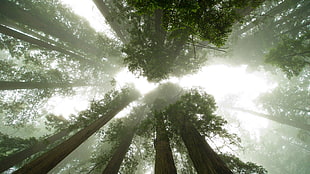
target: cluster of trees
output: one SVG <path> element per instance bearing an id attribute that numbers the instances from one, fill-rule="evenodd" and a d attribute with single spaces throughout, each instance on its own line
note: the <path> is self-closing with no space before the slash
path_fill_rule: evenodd
<path id="1" fill-rule="evenodd" d="M 234 26 L 233 32 L 230 38 L 230 43 L 232 56 L 231 63 L 234 64 L 245 64 L 249 65 L 251 69 L 256 70 L 260 68 L 274 72 L 276 68 L 274 67 L 280 68 L 289 78 L 299 75 L 305 67 L 309 67 L 309 12 L 309 2 L 304 0 L 298 0 L 293 2 L 287 1 L 275 1 L 266 2 L 264 6 L 260 6 L 254 13 L 246 17 L 243 23 L 240 23 Z M 269 64 L 273 65 L 272 67 L 267 65 Z"/>
<path id="2" fill-rule="evenodd" d="M 156 1 L 126 0 L 120 1 L 104 0 L 92 0 L 115 32 L 119 40 L 113 40 L 91 28 L 86 20 L 76 15 L 57 0 L 2 0 L 0 8 L 0 108 L 1 124 L 16 129 L 35 129 L 44 130 L 48 135 L 23 138 L 9 135 L 4 129 L 0 129 L 0 172 L 29 173 L 48 173 L 91 136 L 96 136 L 96 144 L 87 161 L 83 164 L 77 160 L 69 165 L 76 167 L 75 173 L 136 173 L 147 172 L 149 166 L 154 166 L 155 173 L 209 173 L 214 174 L 247 173 L 268 173 L 263 167 L 250 162 L 244 163 L 233 152 L 224 153 L 228 147 L 239 148 L 240 138 L 226 129 L 227 121 L 216 114 L 217 107 L 212 96 L 198 89 L 184 90 L 173 84 L 163 84 L 146 96 L 142 96 L 131 86 L 118 91 L 113 89 L 113 76 L 125 65 L 132 72 L 145 77 L 150 81 L 159 82 L 172 76 L 179 77 L 196 71 L 208 61 L 205 53 L 212 49 L 216 54 L 231 53 L 245 45 L 254 48 L 240 51 L 249 57 L 231 58 L 235 63 L 268 68 L 264 61 L 279 67 L 291 80 L 283 79 L 272 92 L 260 96 L 258 103 L 264 112 L 259 113 L 241 108 L 233 108 L 269 119 L 286 126 L 290 126 L 298 129 L 298 134 L 291 142 L 306 149 L 309 141 L 309 50 L 309 13 L 309 4 L 306 0 L 290 1 L 275 1 L 265 2 L 264 0 L 234 1 L 190 1 L 182 0 Z M 58 95 L 72 95 L 78 89 L 85 89 L 85 93 L 90 93 L 89 87 L 101 94 L 102 99 L 91 102 L 89 109 L 72 116 L 68 119 L 51 114 L 43 109 L 50 97 Z M 135 106 L 125 118 L 111 119 L 134 101 Z M 281 136 L 283 140 L 291 140 L 293 136 Z M 283 130 L 279 129 L 273 132 L 283 135 Z M 225 47 L 233 48 L 226 51 Z M 308 168 L 301 170 L 307 172 Z"/>

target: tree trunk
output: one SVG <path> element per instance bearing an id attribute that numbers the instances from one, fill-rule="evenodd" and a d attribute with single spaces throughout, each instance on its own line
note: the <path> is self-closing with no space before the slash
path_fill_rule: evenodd
<path id="1" fill-rule="evenodd" d="M 80 83 L 54 83 L 36 82 L 18 82 L 4 81 L 0 81 L 0 90 L 7 90 L 24 89 L 39 89 L 56 88 L 62 88 L 73 87 L 88 86 L 88 84 Z"/>
<path id="2" fill-rule="evenodd" d="M 13 2 L 9 2 L 8 0 L 3 0 L 1 1 L 0 12 L 1 14 L 19 23 L 29 26 L 34 29 L 45 33 L 60 39 L 68 43 L 74 47 L 82 50 L 86 53 L 89 54 L 96 53 L 97 51 L 94 46 L 91 46 L 83 40 L 81 39 L 76 38 L 73 34 L 65 30 L 63 26 L 62 27 L 60 22 L 55 24 L 51 23 L 45 19 L 41 16 L 37 15 L 35 16 L 28 11 L 25 10 L 21 8 Z"/>
<path id="3" fill-rule="evenodd" d="M 24 166 L 15 172 L 15 174 L 39 174 L 46 173 L 53 168 L 68 155 L 82 143 L 103 126 L 132 101 L 138 98 L 138 94 L 134 91 L 130 91 L 130 93 L 122 98 L 121 102 L 117 104 L 114 109 L 108 112 L 92 123 L 83 129 L 78 132 L 67 140 L 62 143 L 29 163 Z"/>
<path id="4" fill-rule="evenodd" d="M 169 144 L 169 140 L 164 122 L 164 121 L 161 115 L 157 115 L 159 116 L 156 119 L 156 133 L 155 148 L 156 152 L 155 159 L 155 174 L 177 174 L 176 169 L 173 158 L 171 149 Z"/>
<path id="5" fill-rule="evenodd" d="M 9 156 L 0 161 L 0 173 L 5 171 L 9 169 L 11 167 L 19 163 L 28 158 L 34 154 L 43 150 L 47 148 L 49 145 L 54 143 L 54 142 L 59 140 L 66 136 L 70 133 L 70 129 L 68 128 L 67 128 L 53 135 L 48 138 L 41 141 L 28 148 L 16 153 Z"/>
<path id="6" fill-rule="evenodd" d="M 103 17 L 104 17 L 111 27 L 121 41 L 125 44 L 127 43 L 127 40 L 125 38 L 126 33 L 123 33 L 123 31 L 119 25 L 119 24 L 114 21 L 110 20 L 109 20 L 112 16 L 111 17 L 110 11 L 106 4 L 101 0 L 93 0 L 93 1 L 101 13 Z M 123 29 L 125 29 L 124 27 Z"/>
<path id="7" fill-rule="evenodd" d="M 117 174 L 120 168 L 122 162 L 128 150 L 134 136 L 134 129 L 133 127 L 129 127 L 126 132 L 121 138 L 120 144 L 119 145 L 115 151 L 111 159 L 107 165 L 102 173 L 103 174 Z"/>
<path id="8" fill-rule="evenodd" d="M 203 136 L 200 135 L 200 134 L 190 122 L 186 122 L 180 127 L 181 137 L 188 151 L 190 157 L 198 174 L 233 174 L 230 170 L 226 165 L 220 158 L 213 150 L 206 141 Z"/>
<path id="9" fill-rule="evenodd" d="M 87 57 L 88 56 L 84 54 L 86 53 L 81 52 L 81 50 L 75 48 L 69 47 L 69 46 L 46 37 L 30 29 L 25 25 L 18 23 L 10 19 L 3 16 L 0 16 L 0 24 L 2 24 L 7 27 L 12 28 L 15 30 L 17 30 L 23 33 L 27 33 L 27 34 L 32 36 L 33 37 L 50 44 L 64 49 L 77 54 L 78 55 L 83 57 Z"/>
<path id="10" fill-rule="evenodd" d="M 261 17 L 257 17 L 257 19 L 256 19 L 247 25 L 243 28 L 237 31 L 237 35 L 240 35 L 246 32 L 252 28 L 256 26 L 259 21 L 263 21 L 267 18 L 273 17 L 277 14 L 283 11 L 284 10 L 288 10 L 286 9 L 292 6 L 287 6 L 293 3 L 290 1 L 285 1 L 280 4 L 272 8 L 268 11 Z M 294 4 L 298 2 L 299 1 L 295 1 Z"/>
<path id="11" fill-rule="evenodd" d="M 71 56 L 75 59 L 81 62 L 88 62 L 88 63 L 96 65 L 98 63 L 96 63 L 81 56 L 73 52 L 66 50 L 62 48 L 45 42 L 38 39 L 22 33 L 16 30 L 11 29 L 1 24 L 0 25 L 0 32 L 7 35 L 27 42 L 53 51 L 57 51 L 64 54 Z"/>
<path id="12" fill-rule="evenodd" d="M 253 111 L 245 109 L 239 108 L 231 108 L 233 109 L 244 112 L 252 114 L 256 116 L 266 118 L 266 119 L 274 121 L 278 123 L 286 125 L 300 129 L 307 130 L 305 131 L 310 131 L 310 125 L 303 123 L 292 120 L 287 119 L 283 117 L 277 116 L 265 115 L 267 114 L 260 113 Z"/>

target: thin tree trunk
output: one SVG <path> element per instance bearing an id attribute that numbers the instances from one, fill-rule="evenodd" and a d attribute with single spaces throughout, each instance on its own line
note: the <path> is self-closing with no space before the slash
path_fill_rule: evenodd
<path id="1" fill-rule="evenodd" d="M 99 118 L 88 126 L 78 132 L 67 140 L 62 143 L 29 163 L 24 166 L 15 172 L 15 174 L 39 174 L 46 173 L 53 168 L 68 155 L 74 150 L 82 143 L 103 126 L 132 101 L 138 98 L 138 94 L 134 91 L 130 91 L 129 95 L 124 96 L 122 101 L 115 106 L 115 108 Z"/>
<path id="2" fill-rule="evenodd" d="M 292 120 L 287 119 L 283 117 L 277 116 L 265 115 L 267 114 L 260 113 L 253 111 L 241 108 L 235 108 L 235 107 L 231 109 L 234 109 L 240 111 L 249 113 L 259 117 L 267 118 L 266 119 L 274 121 L 278 123 L 286 125 L 297 128 L 302 129 L 308 131 L 310 131 L 310 125 L 303 123 Z"/>
<path id="3" fill-rule="evenodd" d="M 65 50 L 67 50 L 83 57 L 86 57 L 86 55 L 80 50 L 70 47 L 60 42 L 58 42 L 40 34 L 30 29 L 24 25 L 20 23 L 18 23 L 10 19 L 3 16 L 0 16 L 0 24 L 2 24 L 7 27 L 12 28 L 15 30 L 17 30 L 23 33 L 27 33 L 29 35 L 33 36 L 33 37 L 50 44 L 51 45 L 52 45 L 63 48 Z"/>
<path id="4" fill-rule="evenodd" d="M 200 134 L 192 124 L 188 122 L 186 122 L 180 127 L 181 137 L 188 151 L 190 157 L 198 174 L 233 174 L 223 161 L 220 158 L 213 150 L 206 141 L 203 136 L 200 135 Z"/>
<path id="5" fill-rule="evenodd" d="M 129 127 L 126 132 L 122 137 L 119 145 L 115 151 L 111 159 L 107 165 L 102 173 L 103 174 L 117 174 L 120 168 L 122 162 L 128 150 L 134 136 L 134 131 L 133 127 Z"/>
<path id="6" fill-rule="evenodd" d="M 4 81 L 0 81 L 0 90 L 7 90 L 24 89 L 39 89 L 56 88 L 61 88 L 74 87 L 89 86 L 88 84 L 82 83 L 54 83 L 36 82 L 18 82 Z"/>
<path id="7" fill-rule="evenodd" d="M 102 15 L 107 21 L 111 27 L 117 35 L 120 40 L 125 44 L 127 43 L 127 40 L 125 38 L 125 33 L 124 35 L 123 31 L 119 25 L 120 24 L 118 24 L 114 21 L 108 20 L 112 17 L 110 13 L 109 9 L 105 3 L 101 0 L 93 0 L 93 1 L 101 13 Z"/>
<path id="8" fill-rule="evenodd" d="M 19 163 L 28 158 L 34 154 L 43 150 L 47 148 L 49 145 L 54 143 L 54 142 L 59 140 L 66 136 L 70 133 L 70 129 L 68 128 L 67 128 L 53 135 L 48 138 L 41 141 L 28 148 L 16 153 L 9 156 L 0 161 L 0 173 L 5 171 L 9 169 L 11 167 Z"/>
<path id="9" fill-rule="evenodd" d="M 3 0 L 1 1 L 0 12 L 1 14 L 19 23 L 29 26 L 34 29 L 45 33 L 60 39 L 68 43 L 74 47 L 83 50 L 85 53 L 90 54 L 95 53 L 99 50 L 96 50 L 94 46 L 91 46 L 83 40 L 81 39 L 76 38 L 73 34 L 65 30 L 63 26 L 62 27 L 60 22 L 55 24 L 48 21 L 43 17 L 37 15 L 35 16 L 28 11 L 25 10 L 20 7 L 13 2 L 9 2 L 8 0 Z"/>
<path id="10" fill-rule="evenodd" d="M 161 115 L 157 115 L 159 116 L 156 119 L 156 133 L 155 148 L 156 152 L 155 159 L 155 174 L 177 174 L 176 169 L 173 158 L 172 153 L 170 146 L 165 124 L 163 119 Z"/>
<path id="11" fill-rule="evenodd" d="M 88 62 L 88 63 L 96 65 L 98 63 L 96 63 L 70 51 L 66 50 L 62 48 L 45 42 L 38 39 L 22 33 L 18 31 L 11 29 L 1 24 L 0 25 L 0 32 L 2 33 L 13 37 L 27 42 L 50 50 L 57 51 L 64 54 L 72 56 L 77 60 L 83 62 Z"/>
<path id="12" fill-rule="evenodd" d="M 289 5 L 293 2 L 290 1 L 285 1 L 283 2 L 275 7 L 274 7 L 265 13 L 264 16 L 260 17 L 258 17 L 253 21 L 247 25 L 243 28 L 237 31 L 237 35 L 240 35 L 246 32 L 252 28 L 256 26 L 257 26 L 257 22 L 262 21 L 267 18 L 272 16 L 273 17 L 277 14 L 281 12 L 286 9 L 286 11 L 288 7 L 292 7 L 287 5 Z M 295 1 L 296 3 L 299 1 Z"/>

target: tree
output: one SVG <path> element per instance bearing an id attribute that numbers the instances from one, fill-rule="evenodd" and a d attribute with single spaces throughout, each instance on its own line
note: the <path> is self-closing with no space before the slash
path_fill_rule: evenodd
<path id="1" fill-rule="evenodd" d="M 245 109 L 239 108 L 232 108 L 243 112 L 244 112 L 252 114 L 256 116 L 257 116 L 271 120 L 276 122 L 282 124 L 294 127 L 300 129 L 308 131 L 310 131 L 310 125 L 306 123 L 302 122 L 300 122 L 290 119 L 284 117 L 286 116 L 274 116 L 261 113 L 260 113 L 253 111 Z"/>
<path id="2" fill-rule="evenodd" d="M 188 151 L 190 157 L 193 163 L 195 168 L 198 173 L 232 173 L 230 170 L 220 158 L 212 149 L 205 140 L 194 125 L 196 121 L 196 125 L 202 131 L 206 134 L 216 130 L 226 132 L 220 127 L 226 122 L 218 116 L 213 115 L 215 108 L 215 103 L 213 98 L 209 95 L 205 94 L 201 94 L 197 91 L 194 90 L 189 92 L 182 96 L 180 100 L 173 105 L 170 105 L 167 109 L 165 114 L 175 127 L 176 130 L 181 137 Z M 212 122 L 216 122 L 213 126 Z M 204 124 L 201 122 L 205 122 Z"/>
<path id="3" fill-rule="evenodd" d="M 172 76 L 180 76 L 197 71 L 202 64 L 206 62 L 206 58 L 196 54 L 195 47 L 187 46 L 188 42 L 194 44 L 201 38 L 208 40 L 207 44 L 214 44 L 218 46 L 223 45 L 232 25 L 237 21 L 238 16 L 246 15 L 250 11 L 254 9 L 250 6 L 255 6 L 253 2 L 247 3 L 231 3 L 223 4 L 223 8 L 210 8 L 220 4 L 214 3 L 209 3 L 205 1 L 192 3 L 184 2 L 175 2 L 171 1 L 163 3 L 152 1 L 147 2 L 141 1 L 125 1 L 104 3 L 99 1 L 95 1 L 98 7 L 102 12 L 104 16 L 111 16 L 111 10 L 115 13 L 115 18 L 112 25 L 121 39 L 125 40 L 124 51 L 127 55 L 123 62 L 128 66 L 130 71 L 142 76 L 146 76 L 148 80 L 157 82 Z M 129 39 L 125 38 L 120 33 L 129 33 Z M 124 31 L 124 28 L 128 28 L 128 31 Z M 120 22 L 116 24 L 115 20 Z M 207 45 L 208 48 L 213 48 L 208 45 Z M 121 11 L 123 13 L 116 13 Z"/>
<path id="4" fill-rule="evenodd" d="M 310 65 L 310 48 L 309 50 L 310 45 L 309 44 L 310 32 L 308 32 L 297 38 L 291 38 L 288 36 L 283 36 L 281 40 L 277 46 L 273 48 L 272 48 L 266 56 L 266 62 L 279 67 L 283 70 L 290 79 L 293 76 L 298 76 L 301 71 L 302 71 L 304 67 L 306 67 Z"/>
<path id="5" fill-rule="evenodd" d="M 37 89 L 54 88 L 64 88 L 73 87 L 88 86 L 87 84 L 79 83 L 54 83 L 36 82 L 14 82 L 4 81 L 0 81 L 0 90 L 6 90 L 23 89 Z"/>
<path id="6" fill-rule="evenodd" d="M 36 45 L 50 50 L 55 50 L 64 54 L 66 54 L 72 56 L 76 59 L 83 62 L 92 62 L 92 61 L 86 59 L 82 56 L 70 51 L 64 49 L 55 45 L 50 44 L 38 39 L 24 34 L 18 31 L 15 31 L 3 25 L 0 25 L 0 32 L 2 33 L 13 37 Z M 91 63 L 93 64 L 95 63 Z"/>
<path id="7" fill-rule="evenodd" d="M 17 152 L 14 153 L 1 159 L 1 163 L 0 172 L 3 172 L 13 166 L 19 163 L 28 158 L 32 155 L 45 149 L 50 145 L 57 141 L 66 136 L 70 133 L 70 129 L 65 129 L 45 139 L 40 141 L 36 140 L 37 141 L 31 140 L 30 146 L 27 146 L 24 150 Z"/>
<path id="8" fill-rule="evenodd" d="M 90 46 L 91 41 L 95 41 L 95 31 L 91 29 L 85 20 L 81 19 L 75 15 L 68 9 L 63 7 L 59 1 L 26 1 L 28 2 L 22 1 L 11 2 L 6 0 L 2 2 L 1 10 L 1 14 L 10 19 L 24 25 L 28 26 L 33 29 L 38 31 L 42 31 L 46 34 L 50 35 L 56 38 L 61 39 L 68 44 L 72 45 L 73 48 L 81 50 L 87 54 L 95 54 L 99 51 L 94 46 Z M 53 26 L 53 30 L 52 28 L 48 26 Z M 44 10 L 48 8 L 48 11 Z M 51 16 L 55 16 L 52 19 Z M 33 20 L 37 18 L 39 20 Z M 29 9 L 31 10 L 24 10 Z"/>
<path id="9" fill-rule="evenodd" d="M 115 98 L 109 105 L 109 110 L 100 110 L 103 109 L 107 109 L 104 107 L 99 108 L 94 114 L 98 115 L 102 114 L 103 115 L 83 129 L 78 132 L 67 140 L 62 143 L 46 153 L 42 155 L 38 158 L 32 161 L 13 173 L 45 173 L 54 167 L 63 159 L 90 136 L 109 121 L 111 119 L 120 111 L 131 102 L 137 98 L 139 94 L 135 91 L 131 90 L 128 91 L 124 90 L 122 95 Z"/>
<path id="10" fill-rule="evenodd" d="M 177 173 L 172 154 L 171 148 L 169 144 L 169 139 L 167 133 L 167 132 L 162 113 L 156 113 L 155 111 L 156 126 L 155 124 L 156 130 L 156 137 L 154 145 L 155 147 L 156 152 L 155 159 L 155 174 L 164 174 L 168 173 L 175 174 Z"/>
<path id="11" fill-rule="evenodd" d="M 170 1 L 166 2 L 154 1 L 142 1 L 128 0 L 127 2 L 131 5 L 135 7 L 138 13 L 152 13 L 158 9 L 162 10 L 163 15 L 162 20 L 163 26 L 166 30 L 170 31 L 177 30 L 190 30 L 191 34 L 199 36 L 202 40 L 206 40 L 213 44 L 219 46 L 223 45 L 225 41 L 228 34 L 231 30 L 232 25 L 242 17 L 246 15 L 263 1 L 258 1 L 240 2 L 236 1 L 230 2 L 221 1 L 217 2 L 203 1 Z M 184 34 L 181 31 L 180 35 Z M 217 6 L 219 8 L 213 8 Z"/>

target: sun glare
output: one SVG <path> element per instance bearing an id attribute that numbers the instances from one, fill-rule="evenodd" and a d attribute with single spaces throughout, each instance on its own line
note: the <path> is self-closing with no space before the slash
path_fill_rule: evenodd
<path id="1" fill-rule="evenodd" d="M 78 95 L 77 95 L 75 96 L 69 97 L 65 97 L 55 96 L 49 99 L 47 106 L 48 111 L 51 112 L 56 115 L 60 115 L 66 119 L 69 119 L 71 114 L 75 114 L 79 112 L 80 111 L 85 110 L 88 108 L 89 104 L 89 100 L 87 99 L 82 99 L 84 98 Z"/>
<path id="2" fill-rule="evenodd" d="M 117 83 L 117 88 L 121 88 L 127 84 L 132 83 L 134 84 L 136 89 L 143 95 L 149 92 L 154 89 L 158 86 L 157 84 L 148 82 L 146 78 L 144 77 L 137 77 L 130 72 L 126 69 L 120 72 L 116 75 L 115 79 Z"/>
<path id="3" fill-rule="evenodd" d="M 207 92 L 215 96 L 220 98 L 225 96 L 228 94 L 242 94 L 248 96 L 246 97 L 252 99 L 256 97 L 261 93 L 271 88 L 266 80 L 260 77 L 254 73 L 246 73 L 246 66 L 234 67 L 230 67 L 223 65 L 211 65 L 203 68 L 197 74 L 186 76 L 180 79 L 180 85 L 187 88 L 196 86 L 204 88 Z"/>
<path id="4" fill-rule="evenodd" d="M 64 4 L 68 6 L 78 15 L 84 18 L 89 22 L 91 27 L 92 27 L 98 32 L 102 32 L 108 36 L 114 38 L 114 35 L 110 27 L 106 22 L 104 18 L 100 13 L 100 12 L 92 1 L 88 0 L 61 0 L 63 4 Z"/>

